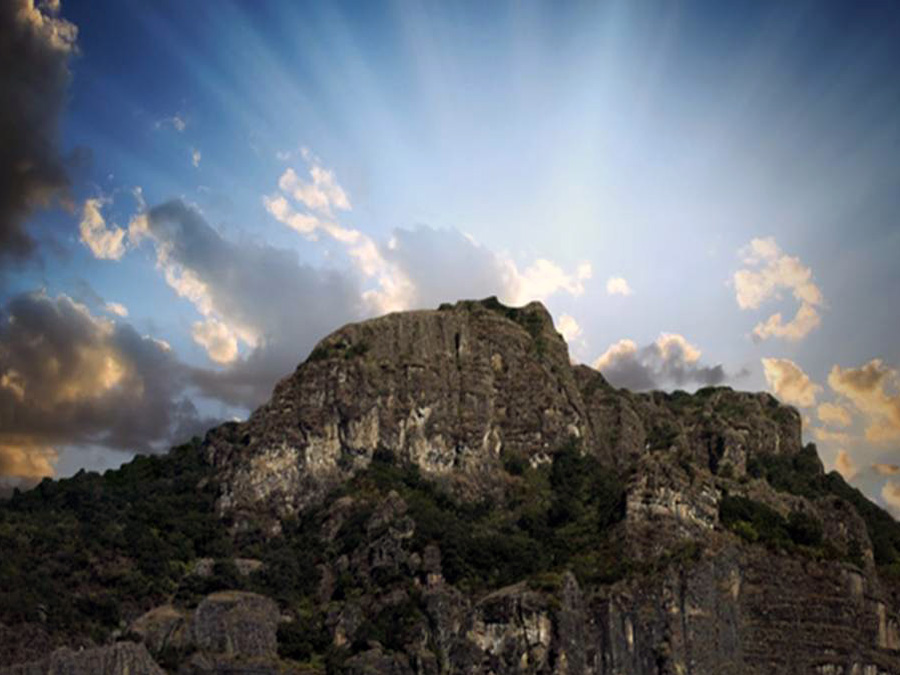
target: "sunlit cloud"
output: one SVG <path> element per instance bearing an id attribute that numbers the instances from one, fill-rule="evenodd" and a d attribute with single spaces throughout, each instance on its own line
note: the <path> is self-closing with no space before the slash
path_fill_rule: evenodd
<path id="1" fill-rule="evenodd" d="M 880 476 L 891 476 L 900 475 L 900 465 L 884 463 L 876 463 L 872 465 L 872 469 Z"/>
<path id="2" fill-rule="evenodd" d="M 815 405 L 817 394 L 822 391 L 822 387 L 814 383 L 804 371 L 795 363 L 789 359 L 773 358 L 762 358 L 762 362 L 765 378 L 772 392 L 780 399 L 786 403 L 804 408 Z"/>
<path id="3" fill-rule="evenodd" d="M 626 279 L 622 277 L 611 277 L 607 280 L 606 287 L 607 295 L 619 295 L 628 296 L 634 294 Z"/>
<path id="4" fill-rule="evenodd" d="M 279 189 L 310 210 L 332 218 L 334 210 L 349 211 L 351 206 L 348 196 L 342 187 L 338 184 L 334 172 L 326 169 L 314 161 L 309 167 L 309 173 L 311 180 L 305 180 L 299 177 L 293 168 L 288 168 L 280 177 L 278 183 Z"/>
<path id="5" fill-rule="evenodd" d="M 204 319 L 193 324 L 191 336 L 206 352 L 211 360 L 228 368 L 220 371 L 195 370 L 192 374 L 195 382 L 206 395 L 237 405 L 252 407 L 264 401 L 277 379 L 297 366 L 320 338 L 349 320 L 361 318 L 361 291 L 351 274 L 300 264 L 296 252 L 253 241 L 234 241 L 225 237 L 209 224 L 197 207 L 175 200 L 151 208 L 134 219 L 130 228 L 136 241 L 151 241 L 156 252 L 157 265 L 167 284 L 180 296 L 189 301 Z"/>
<path id="6" fill-rule="evenodd" d="M 817 415 L 819 420 L 824 423 L 834 427 L 845 428 L 852 424 L 852 414 L 847 408 L 838 404 L 826 402 L 819 405 L 817 409 Z"/>
<path id="7" fill-rule="evenodd" d="M 721 384 L 727 377 L 722 365 L 706 366 L 700 364 L 701 351 L 682 335 L 670 333 L 662 333 L 657 340 L 649 345 L 640 348 L 632 339 L 622 339 L 610 346 L 593 364 L 614 386 L 637 390 L 647 390 L 674 386 L 679 388 L 690 384 L 709 386 Z"/>
<path id="8" fill-rule="evenodd" d="M 98 198 L 85 200 L 82 210 L 82 215 L 79 225 L 80 239 L 89 249 L 95 258 L 113 260 L 118 260 L 124 255 L 126 248 L 125 241 L 126 231 L 116 225 L 109 227 L 102 213 L 102 207 L 109 201 Z"/>
<path id="9" fill-rule="evenodd" d="M 562 314 L 557 321 L 557 328 L 567 342 L 571 344 L 582 337 L 583 331 L 576 320 L 570 315 Z"/>
<path id="10" fill-rule="evenodd" d="M 52 297 L 42 293 L 29 293 L 13 297 L 3 310 L 4 321 L 0 327 L 0 447 L 3 451 L 5 467 L 0 473 L 18 471 L 18 475 L 50 475 L 60 447 L 86 445 L 131 451 L 150 451 L 163 449 L 176 439 L 196 433 L 205 423 L 185 395 L 186 369 L 159 341 L 140 335 L 129 324 L 93 315 L 87 307 L 64 295 Z"/>
<path id="11" fill-rule="evenodd" d="M 819 287 L 812 281 L 812 271 L 797 258 L 782 253 L 773 237 L 762 239 L 753 239 L 747 247 L 742 250 L 743 261 L 748 267 L 735 272 L 733 279 L 737 303 L 742 310 L 757 309 L 766 301 L 779 298 L 781 291 L 788 290 L 800 305 L 793 319 L 786 322 L 780 313 L 775 313 L 756 325 L 752 334 L 761 341 L 771 337 L 779 337 L 794 341 L 804 338 L 822 322 L 818 310 L 825 303 Z"/>
<path id="12" fill-rule="evenodd" d="M 834 468 L 836 470 L 848 481 L 855 477 L 858 472 L 858 468 L 849 455 L 844 449 L 840 449 L 835 459 Z"/>
<path id="13" fill-rule="evenodd" d="M 900 516 L 900 483 L 893 481 L 889 481 L 882 487 L 881 495 L 885 503 L 893 514 L 896 517 Z"/>
<path id="14" fill-rule="evenodd" d="M 836 365 L 829 371 L 828 382 L 831 388 L 851 402 L 866 418 L 867 425 L 865 435 L 867 440 L 878 443 L 894 441 L 900 438 L 900 384 L 897 371 L 883 363 L 880 359 L 874 359 L 859 368 L 846 368 Z"/>
<path id="15" fill-rule="evenodd" d="M 104 306 L 104 310 L 119 317 L 124 318 L 128 317 L 129 313 L 127 307 L 120 303 L 110 301 L 105 303 Z"/>
<path id="16" fill-rule="evenodd" d="M 840 431 L 834 431 L 820 427 L 810 427 L 810 431 L 815 439 L 822 443 L 832 443 L 842 445 L 850 445 L 857 444 L 857 439 L 846 432 Z"/>
<path id="17" fill-rule="evenodd" d="M 585 282 L 592 278 L 592 266 L 586 261 L 579 263 L 573 272 L 568 272 L 551 260 L 540 258 L 523 268 L 508 256 L 490 251 L 479 244 L 473 237 L 454 230 L 437 230 L 424 226 L 411 230 L 396 228 L 387 242 L 379 243 L 359 230 L 342 226 L 334 217 L 337 211 L 348 211 L 352 208 L 346 192 L 338 182 L 334 171 L 327 169 L 305 148 L 301 153 L 309 168 L 310 181 L 301 179 L 293 168 L 289 168 L 281 176 L 278 184 L 280 192 L 263 196 L 263 205 L 273 217 L 311 241 L 317 241 L 319 233 L 324 233 L 343 246 L 349 259 L 368 284 L 362 294 L 362 300 L 370 313 L 384 313 L 417 307 L 434 306 L 451 298 L 496 295 L 507 304 L 522 305 L 534 300 L 543 301 L 559 292 L 578 297 L 584 293 Z"/>
<path id="18" fill-rule="evenodd" d="M 199 168 L 202 158 L 202 154 L 200 150 L 192 147 L 191 152 L 191 160 L 192 164 L 195 168 Z"/>
<path id="19" fill-rule="evenodd" d="M 230 364 L 238 357 L 238 347 L 237 338 L 233 331 L 224 323 L 214 318 L 209 318 L 204 321 L 195 322 L 192 327 L 192 335 L 196 343 L 203 347 L 211 359 L 220 364 Z"/>

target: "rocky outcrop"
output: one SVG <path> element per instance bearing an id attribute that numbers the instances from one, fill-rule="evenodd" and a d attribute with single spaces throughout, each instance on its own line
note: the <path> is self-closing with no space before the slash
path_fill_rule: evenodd
<path id="1" fill-rule="evenodd" d="M 263 522 L 277 532 L 278 520 L 319 502 L 328 490 L 368 465 L 376 451 L 388 452 L 419 467 L 429 477 L 449 483 L 458 493 L 479 498 L 497 487 L 502 456 L 519 456 L 532 463 L 546 462 L 556 450 L 573 440 L 611 465 L 628 466 L 651 450 L 675 448 L 714 473 L 726 465 L 736 476 L 744 473 L 748 457 L 757 452 L 794 453 L 800 450 L 800 416 L 767 394 L 746 394 L 723 388 L 708 390 L 703 396 L 635 395 L 611 387 L 599 373 L 584 366 L 571 367 L 566 344 L 540 303 L 509 309 L 490 299 L 480 302 L 465 301 L 436 310 L 399 313 L 344 327 L 323 340 L 295 373 L 278 384 L 270 402 L 256 411 L 246 423 L 224 425 L 206 437 L 208 458 L 219 470 L 224 488 L 218 504 L 221 514 L 234 519 L 239 530 Z"/>
<path id="2" fill-rule="evenodd" d="M 153 659 L 143 645 L 129 642 L 119 642 L 109 646 L 74 651 L 66 648 L 58 649 L 45 661 L 13 666 L 6 668 L 0 668 L 0 675 L 166 675 Z"/>
<path id="3" fill-rule="evenodd" d="M 251 593 L 229 591 L 216 593 L 205 598 L 195 611 L 191 625 L 191 635 L 194 645 L 201 651 L 228 656 L 252 657 L 274 657 L 277 653 L 276 631 L 279 618 L 278 606 L 271 599 Z"/>
<path id="4" fill-rule="evenodd" d="M 277 385 L 271 401 L 253 414 L 247 423 L 222 428 L 208 437 L 209 457 L 222 470 L 226 485 L 219 505 L 222 512 L 238 518 L 261 513 L 292 514 L 321 498 L 324 492 L 367 464 L 379 448 L 418 465 L 426 475 L 452 480 L 473 494 L 488 490 L 502 451 L 531 457 L 549 453 L 573 436 L 590 442 L 591 430 L 587 413 L 569 364 L 566 346 L 545 309 L 536 303 L 514 310 L 489 308 L 480 303 L 461 303 L 441 310 L 400 313 L 345 327 L 323 340 L 294 374 Z"/>
<path id="5" fill-rule="evenodd" d="M 254 593 L 235 591 L 223 591 L 206 596 L 192 613 L 168 605 L 156 608 L 136 619 L 129 628 L 129 634 L 141 640 L 153 655 L 168 660 L 184 661 L 182 670 L 191 673 L 254 673 L 258 674 L 290 672 L 289 665 L 278 660 L 277 645 L 277 628 L 281 617 L 276 603 L 268 598 Z"/>

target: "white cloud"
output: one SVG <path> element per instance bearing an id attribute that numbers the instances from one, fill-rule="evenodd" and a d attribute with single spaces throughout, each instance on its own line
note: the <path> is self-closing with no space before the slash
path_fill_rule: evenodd
<path id="1" fill-rule="evenodd" d="M 327 170 L 314 161 L 308 170 L 312 181 L 306 181 L 300 178 L 293 168 L 288 168 L 279 179 L 278 185 L 282 192 L 289 195 L 306 208 L 332 218 L 334 209 L 345 211 L 351 210 L 350 200 L 342 187 L 338 184 L 333 171 Z"/>
<path id="2" fill-rule="evenodd" d="M 104 306 L 105 310 L 110 313 L 123 318 L 128 317 L 129 313 L 127 307 L 120 303 L 114 302 L 106 302 Z"/>
<path id="3" fill-rule="evenodd" d="M 852 421 L 852 416 L 850 411 L 845 407 L 838 404 L 825 402 L 818 406 L 817 411 L 817 415 L 820 421 L 833 427 L 845 428 L 851 425 Z"/>
<path id="4" fill-rule="evenodd" d="M 200 150 L 192 147 L 191 152 L 191 159 L 192 163 L 195 168 L 199 168 L 202 157 L 202 154 Z"/>
<path id="5" fill-rule="evenodd" d="M 636 356 L 638 349 L 637 343 L 630 339 L 625 338 L 620 340 L 613 344 L 599 357 L 594 362 L 593 367 L 601 371 L 622 360 L 632 358 Z"/>
<path id="6" fill-rule="evenodd" d="M 866 439 L 873 442 L 883 442 L 894 441 L 900 437 L 900 381 L 896 370 L 886 365 L 879 359 L 874 359 L 859 368 L 845 368 L 835 365 L 829 373 L 828 383 L 835 392 L 847 398 L 867 418 Z"/>
<path id="7" fill-rule="evenodd" d="M 572 273 L 552 261 L 540 258 L 523 269 L 508 256 L 491 252 L 478 244 L 473 237 L 453 230 L 444 231 L 423 227 L 413 230 L 397 229 L 386 243 L 378 243 L 361 231 L 343 226 L 334 219 L 335 211 L 351 211 L 350 199 L 331 171 L 326 169 L 305 147 L 300 153 L 309 166 L 310 180 L 304 181 L 291 167 L 282 174 L 278 183 L 280 192 L 264 196 L 263 203 L 271 216 L 313 242 L 323 232 L 342 245 L 357 270 L 368 282 L 361 297 L 371 313 L 383 313 L 418 307 L 434 306 L 448 300 L 496 295 L 505 303 L 519 306 L 536 299 L 543 301 L 560 291 L 576 297 L 584 294 L 584 282 L 593 277 L 590 262 L 581 262 Z"/>
<path id="8" fill-rule="evenodd" d="M 848 454 L 844 449 L 840 449 L 835 460 L 834 469 L 836 470 L 848 481 L 854 477 L 858 472 L 858 468 Z"/>
<path id="9" fill-rule="evenodd" d="M 583 332 L 581 328 L 575 319 L 571 315 L 563 314 L 558 318 L 558 329 L 566 341 L 571 344 L 582 336 Z"/>
<path id="10" fill-rule="evenodd" d="M 170 126 L 178 132 L 180 133 L 184 132 L 187 127 L 187 121 L 183 115 L 177 112 L 175 115 L 159 120 L 154 125 L 156 129 L 160 129 L 166 126 Z"/>
<path id="11" fill-rule="evenodd" d="M 814 405 L 816 401 L 816 395 L 822 390 L 821 386 L 815 384 L 799 366 L 789 359 L 769 358 L 762 358 L 762 363 L 766 380 L 774 394 L 784 402 L 801 407 L 809 407 Z"/>
<path id="12" fill-rule="evenodd" d="M 514 261 L 508 258 L 497 257 L 504 270 L 506 283 L 501 297 L 504 301 L 514 305 L 522 305 L 534 300 L 544 301 L 553 294 L 561 291 L 577 297 L 584 293 L 584 281 L 591 278 L 592 272 L 589 263 L 581 263 L 574 274 L 567 273 L 558 265 L 546 259 L 538 259 L 524 270 L 520 272 Z"/>
<path id="13" fill-rule="evenodd" d="M 82 210 L 82 217 L 79 225 L 81 241 L 90 249 L 95 258 L 117 260 L 121 258 L 125 251 L 125 231 L 117 226 L 108 227 L 101 210 L 106 201 L 99 198 L 85 200 Z"/>
<path id="14" fill-rule="evenodd" d="M 621 277 L 610 277 L 607 281 L 606 286 L 607 294 L 612 295 L 620 295 L 627 296 L 632 295 L 633 292 L 625 278 Z"/>
<path id="15" fill-rule="evenodd" d="M 820 324 L 819 308 L 825 303 L 819 287 L 812 281 L 812 271 L 797 258 L 783 253 L 772 237 L 762 239 L 754 239 L 742 251 L 744 263 L 749 267 L 737 271 L 733 278 L 737 303 L 742 310 L 758 309 L 765 301 L 780 297 L 781 290 L 789 290 L 800 305 L 796 314 L 791 320 L 786 322 L 780 313 L 775 313 L 756 325 L 753 332 L 755 337 L 762 340 L 772 337 L 779 337 L 794 341 L 802 339 Z"/>
<path id="16" fill-rule="evenodd" d="M 204 321 L 194 322 L 192 329 L 192 335 L 195 342 L 206 349 L 208 356 L 218 364 L 228 364 L 234 362 L 238 356 L 238 345 L 236 336 L 226 324 L 214 318 L 210 318 Z"/>

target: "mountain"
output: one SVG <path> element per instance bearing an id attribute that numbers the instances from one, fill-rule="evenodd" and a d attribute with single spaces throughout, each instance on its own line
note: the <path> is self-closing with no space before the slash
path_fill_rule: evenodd
<path id="1" fill-rule="evenodd" d="M 761 674 L 882 675 L 900 673 L 900 525 L 820 463 L 814 444 L 802 445 L 800 415 L 768 394 L 736 392 L 726 387 L 638 394 L 614 388 L 595 369 L 571 365 L 565 343 L 540 303 L 511 309 L 490 298 L 386 316 L 345 327 L 326 337 L 245 423 L 227 423 L 163 456 L 140 457 L 117 470 L 43 483 L 0 506 L 0 674 L 248 673 L 593 673 L 599 675 L 678 675 Z"/>

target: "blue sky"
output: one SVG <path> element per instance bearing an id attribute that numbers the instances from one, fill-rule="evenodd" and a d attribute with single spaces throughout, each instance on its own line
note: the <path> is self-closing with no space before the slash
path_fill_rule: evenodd
<path id="1" fill-rule="evenodd" d="M 328 332 L 344 322 L 395 309 L 435 306 L 444 300 L 495 294 L 509 302 L 544 301 L 568 337 L 574 359 L 599 365 L 617 385 L 694 389 L 709 383 L 772 391 L 807 416 L 806 437 L 817 442 L 824 460 L 885 505 L 900 510 L 900 380 L 900 267 L 900 77 L 900 9 L 894 2 L 313 3 L 65 1 L 58 7 L 16 0 L 4 19 L 21 39 L 13 81 L 27 114 L 2 119 L 20 161 L 65 171 L 66 181 L 49 169 L 3 204 L 1 311 L 13 321 L 0 336 L 0 415 L 12 430 L 0 433 L 0 472 L 24 482 L 41 475 L 117 465 L 137 450 L 158 450 L 218 419 L 243 416 Z"/>

